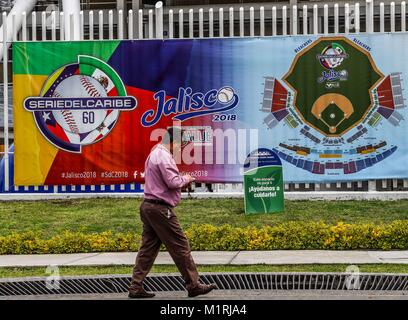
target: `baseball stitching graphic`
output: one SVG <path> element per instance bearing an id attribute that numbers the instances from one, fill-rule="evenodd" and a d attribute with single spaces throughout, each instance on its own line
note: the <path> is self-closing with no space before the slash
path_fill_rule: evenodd
<path id="1" fill-rule="evenodd" d="M 92 131 L 99 127 L 103 122 L 107 114 L 107 110 L 64 110 L 60 111 L 54 111 L 52 112 L 55 119 L 64 130 L 77 134 L 87 133 Z M 77 98 L 96 97 L 106 97 L 107 95 L 103 86 L 95 79 L 89 76 L 81 75 L 74 75 L 64 80 L 58 85 L 53 94 L 53 97 L 60 98 L 68 98 L 73 97 Z"/>
<path id="2" fill-rule="evenodd" d="M 227 103 L 232 100 L 234 96 L 234 92 L 232 88 L 228 87 L 223 87 L 218 91 L 217 98 L 220 103 Z"/>

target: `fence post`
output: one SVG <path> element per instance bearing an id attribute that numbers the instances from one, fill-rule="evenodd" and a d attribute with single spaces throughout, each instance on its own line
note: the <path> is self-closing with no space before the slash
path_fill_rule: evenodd
<path id="1" fill-rule="evenodd" d="M 326 36 L 329 32 L 328 15 L 328 5 L 326 4 L 324 4 L 324 33 Z"/>
<path id="2" fill-rule="evenodd" d="M 376 181 L 374 180 L 369 180 L 368 183 L 368 191 L 371 192 L 375 192 L 376 190 Z"/>
<path id="3" fill-rule="evenodd" d="M 254 7 L 250 7 L 250 36 L 253 37 L 254 37 Z"/>
<path id="4" fill-rule="evenodd" d="M 7 17 L 6 12 L 3 12 L 3 73 L 3 104 L 4 120 L 3 124 L 4 128 L 4 190 L 9 192 L 9 145 L 8 138 L 9 140 L 8 131 L 8 86 L 8 57 L 7 34 Z"/>
<path id="5" fill-rule="evenodd" d="M 292 35 L 297 35 L 297 23 L 298 25 L 297 16 L 297 7 L 298 6 L 294 5 L 292 7 Z"/>
<path id="6" fill-rule="evenodd" d="M 103 12 L 101 9 L 99 12 L 99 22 L 98 20 L 99 26 L 99 32 L 98 37 L 99 35 L 99 40 L 103 40 Z"/>
<path id="7" fill-rule="evenodd" d="M 403 1 L 401 3 L 401 31 L 404 32 L 406 31 L 406 3 L 407 2 Z"/>
<path id="8" fill-rule="evenodd" d="M 80 33 L 80 40 L 84 40 L 84 12 L 81 10 L 79 14 L 79 19 L 80 31 L 79 29 Z"/>
<path id="9" fill-rule="evenodd" d="M 243 37 L 245 33 L 244 32 L 244 9 L 245 8 L 241 7 L 239 9 L 239 36 L 242 37 Z"/>
<path id="10" fill-rule="evenodd" d="M 156 38 L 159 39 L 163 39 L 163 3 L 162 1 L 158 1 L 155 5 L 156 25 Z"/>
<path id="11" fill-rule="evenodd" d="M 229 37 L 234 37 L 234 9 L 235 8 L 231 7 L 229 9 Z"/>
<path id="12" fill-rule="evenodd" d="M 144 10 L 140 9 L 138 11 L 138 39 L 143 39 L 144 37 L 144 32 L 143 15 L 143 11 Z"/>
<path id="13" fill-rule="evenodd" d="M 64 28 L 65 24 L 64 19 L 64 12 L 61 11 L 59 17 L 60 34 L 60 39 L 61 41 L 65 39 L 65 33 Z M 34 35 L 34 28 L 32 29 L 33 31 L 33 37 Z"/>
<path id="14" fill-rule="evenodd" d="M 390 12 L 391 32 L 394 33 L 395 31 L 395 3 L 393 2 L 391 2 L 390 7 Z"/>
<path id="15" fill-rule="evenodd" d="M 220 8 L 219 11 L 219 36 L 220 38 L 224 37 L 224 17 L 223 8 Z"/>
<path id="16" fill-rule="evenodd" d="M 44 10 L 41 15 L 41 21 L 42 37 L 42 41 L 46 40 L 46 13 Z M 13 30 L 15 32 L 17 32 L 17 30 Z M 13 26 L 14 29 L 15 29 L 14 27 L 16 26 Z"/>
<path id="17" fill-rule="evenodd" d="M 373 24 L 374 16 L 374 5 L 373 0 L 366 0 L 366 20 L 367 28 L 366 28 L 368 33 L 373 33 L 374 29 L 374 22 Z"/>
<path id="18" fill-rule="evenodd" d="M 339 8 L 337 2 L 334 6 L 334 33 L 337 34 L 339 33 Z"/>
<path id="19" fill-rule="evenodd" d="M 183 38 L 184 36 L 184 13 L 183 9 L 180 9 L 179 12 L 179 19 L 178 17 L 179 23 L 179 38 Z"/>
<path id="20" fill-rule="evenodd" d="M 265 18 L 264 20 L 265 16 L 264 8 L 262 5 L 260 8 L 260 35 L 262 38 L 265 34 Z"/>
<path id="21" fill-rule="evenodd" d="M 200 8 L 199 11 L 199 38 L 203 38 L 204 36 L 203 23 L 204 25 L 204 12 L 202 8 Z"/>
<path id="22" fill-rule="evenodd" d="M 133 34 L 134 28 L 133 11 L 131 8 L 128 12 L 128 29 L 127 27 L 128 33 L 128 39 L 133 39 L 134 37 L 134 32 Z"/>
<path id="23" fill-rule="evenodd" d="M 354 17 L 355 21 L 354 21 L 355 23 L 355 30 L 356 34 L 360 33 L 360 8 L 359 3 L 356 3 L 355 6 L 355 19 Z"/>
<path id="24" fill-rule="evenodd" d="M 287 8 L 288 7 L 284 6 L 282 8 L 282 31 L 283 35 L 287 35 Z"/>
<path id="25" fill-rule="evenodd" d="M 153 25 L 153 10 L 151 9 L 149 9 L 148 14 L 148 37 L 149 39 L 153 39 L 154 36 L 153 31 L 154 26 Z"/>
<path id="26" fill-rule="evenodd" d="M 345 12 L 344 16 L 345 18 L 345 34 L 347 34 L 349 33 L 350 25 L 350 10 L 349 5 L 350 4 L 346 3 L 344 8 Z"/>
<path id="27" fill-rule="evenodd" d="M 79 40 L 76 37 L 77 35 L 75 31 L 75 18 L 73 13 L 70 13 L 69 16 L 70 35 L 70 41 L 75 40 Z"/>
<path id="28" fill-rule="evenodd" d="M 244 37 L 244 9 L 245 8 L 241 7 L 239 9 L 239 18 L 240 34 L 239 32 L 240 37 Z"/>
<path id="29" fill-rule="evenodd" d="M 307 5 L 303 5 L 302 14 L 303 12 L 303 35 L 307 35 L 308 33 L 308 10 Z"/>
<path id="30" fill-rule="evenodd" d="M 92 9 L 90 12 L 89 10 L 89 40 L 94 40 L 94 13 Z"/>
<path id="31" fill-rule="evenodd" d="M 113 40 L 113 10 L 109 10 L 108 13 L 108 38 L 109 40 Z"/>
<path id="32" fill-rule="evenodd" d="M 16 14 L 14 13 L 11 14 L 11 18 L 12 24 L 11 22 L 12 30 L 12 42 L 17 41 L 17 34 L 18 30 L 16 24 Z M 45 15 L 42 16 L 45 17 Z M 45 21 L 44 24 L 45 26 Z M 44 18 L 43 20 L 45 20 Z M 42 40 L 44 40 L 43 38 Z"/>
<path id="33" fill-rule="evenodd" d="M 172 9 L 170 9 L 168 14 L 169 24 L 169 31 L 168 38 L 172 39 L 173 37 L 174 39 L 174 22 L 173 13 L 174 13 Z"/>
<path id="34" fill-rule="evenodd" d="M 385 29 L 384 24 L 384 12 L 385 14 L 384 4 L 382 1 L 380 4 L 380 32 L 383 33 L 384 33 Z"/>
<path id="35" fill-rule="evenodd" d="M 316 35 L 318 34 L 318 5 L 316 4 L 314 5 L 313 6 L 313 34 Z"/>
<path id="36" fill-rule="evenodd" d="M 213 8 L 210 8 L 209 11 L 209 36 L 210 38 L 214 37 L 214 17 Z"/>
<path id="37" fill-rule="evenodd" d="M 23 41 L 27 41 L 27 20 L 26 13 L 25 10 L 22 14 L 23 19 L 22 24 L 22 39 Z M 53 22 L 53 36 L 54 36 L 53 40 L 55 40 L 55 11 L 52 12 Z"/>
<path id="38" fill-rule="evenodd" d="M 37 28 L 36 21 L 36 13 L 34 10 L 31 15 L 32 33 L 32 39 L 30 40 L 35 41 L 37 40 L 36 33 L 36 26 Z M 60 29 L 62 29 L 64 28 L 60 26 Z M 60 13 L 63 15 L 63 12 Z"/>
<path id="39" fill-rule="evenodd" d="M 118 13 L 118 34 L 117 36 L 119 40 L 123 40 L 124 36 L 124 32 L 123 15 L 123 10 L 119 10 Z"/>
<path id="40" fill-rule="evenodd" d="M 193 9 L 189 9 L 189 38 L 193 38 L 194 36 L 194 11 Z"/>
<path id="41" fill-rule="evenodd" d="M 276 8 L 277 7 L 273 6 L 272 11 L 272 35 L 275 36 L 276 36 L 277 32 L 277 13 Z"/>

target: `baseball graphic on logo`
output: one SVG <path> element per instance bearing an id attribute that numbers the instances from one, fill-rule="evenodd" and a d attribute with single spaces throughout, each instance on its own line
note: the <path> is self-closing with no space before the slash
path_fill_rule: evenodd
<path id="1" fill-rule="evenodd" d="M 221 103 L 227 103 L 231 101 L 233 99 L 234 95 L 234 90 L 230 87 L 224 87 L 220 89 L 217 94 L 217 100 Z"/>
<path id="2" fill-rule="evenodd" d="M 67 109 L 65 110 L 52 111 L 54 118 L 63 129 L 72 133 L 79 134 L 87 133 L 92 131 L 99 127 L 103 122 L 107 115 L 107 110 L 75 110 Z M 103 86 L 95 79 L 89 76 L 81 75 L 73 75 L 63 80 L 54 90 L 53 97 L 58 98 L 73 98 L 104 97 L 108 96 Z"/>

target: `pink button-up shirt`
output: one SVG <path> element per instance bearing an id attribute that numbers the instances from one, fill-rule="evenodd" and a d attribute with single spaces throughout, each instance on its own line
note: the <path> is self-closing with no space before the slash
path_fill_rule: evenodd
<path id="1" fill-rule="evenodd" d="M 144 197 L 147 199 L 152 199 L 164 201 L 172 206 L 176 206 L 179 202 L 181 198 L 181 188 L 189 182 L 180 174 L 173 157 L 169 150 L 161 144 L 157 144 L 153 149 L 146 160 L 145 165 L 145 174 Z"/>

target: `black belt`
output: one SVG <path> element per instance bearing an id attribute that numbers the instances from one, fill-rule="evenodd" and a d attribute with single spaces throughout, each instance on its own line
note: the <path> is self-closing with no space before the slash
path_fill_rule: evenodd
<path id="1" fill-rule="evenodd" d="M 173 207 L 173 206 L 162 200 L 150 199 L 148 199 L 144 198 L 144 201 L 150 203 L 162 205 L 169 207 Z"/>

